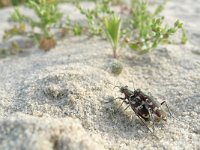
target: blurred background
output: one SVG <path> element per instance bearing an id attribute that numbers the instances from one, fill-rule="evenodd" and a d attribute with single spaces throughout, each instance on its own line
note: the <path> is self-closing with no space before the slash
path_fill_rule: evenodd
<path id="1" fill-rule="evenodd" d="M 3 8 L 1 7 L 14 6 L 19 5 L 24 3 L 28 1 L 29 0 L 0 0 L 0 7 Z M 73 2 L 76 0 L 48 0 L 50 1 L 54 1 L 67 2 Z M 95 0 L 77 0 L 80 1 L 97 1 Z M 113 1 L 118 1 L 116 0 L 115 0 Z"/>
<path id="2" fill-rule="evenodd" d="M 18 5 L 27 1 L 29 0 L 0 0 L 0 7 L 5 7 L 13 5 L 16 6 L 14 5 Z"/>

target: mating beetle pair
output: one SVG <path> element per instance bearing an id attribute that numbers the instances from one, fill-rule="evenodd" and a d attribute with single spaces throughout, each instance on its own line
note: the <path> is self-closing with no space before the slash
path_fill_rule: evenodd
<path id="1" fill-rule="evenodd" d="M 132 91 L 128 89 L 128 86 L 123 86 L 121 87 L 120 88 L 120 92 L 124 94 L 125 96 L 124 98 L 120 97 L 116 98 L 123 100 L 122 105 L 124 101 L 128 106 L 126 109 L 130 106 L 135 113 L 140 119 L 147 128 L 152 132 L 148 127 L 145 122 L 146 121 L 152 121 L 154 124 L 154 120 L 153 115 L 157 118 L 158 121 L 165 120 L 163 121 L 167 121 L 167 115 L 165 111 L 160 106 L 166 102 L 164 101 L 161 103 L 159 103 L 150 96 L 144 93 L 139 89 Z M 166 103 L 166 105 L 169 111 L 169 108 Z M 169 112 L 171 115 L 170 111 Z"/>

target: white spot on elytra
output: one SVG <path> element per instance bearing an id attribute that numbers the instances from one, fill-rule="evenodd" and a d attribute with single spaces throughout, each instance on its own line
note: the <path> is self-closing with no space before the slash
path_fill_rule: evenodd
<path id="1" fill-rule="evenodd" d="M 139 109 L 140 110 L 144 107 L 141 105 L 135 108 L 138 110 Z"/>
<path id="2" fill-rule="evenodd" d="M 131 101 L 131 104 L 135 104 L 136 102 L 135 101 Z"/>
<path id="3" fill-rule="evenodd" d="M 153 110 L 154 112 L 158 110 L 158 108 L 156 106 Z"/>

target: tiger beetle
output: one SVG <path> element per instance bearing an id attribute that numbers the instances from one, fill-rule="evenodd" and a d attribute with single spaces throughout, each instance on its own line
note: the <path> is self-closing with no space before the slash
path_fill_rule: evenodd
<path id="1" fill-rule="evenodd" d="M 120 108 L 123 103 L 129 104 L 125 110 L 129 107 L 131 106 L 132 109 L 138 117 L 151 133 L 153 133 L 149 128 L 145 122 L 150 121 L 152 121 L 154 126 L 154 120 L 152 116 L 153 115 L 155 115 L 158 121 L 165 120 L 163 121 L 167 121 L 167 115 L 165 111 L 161 108 L 161 104 L 162 105 L 165 103 L 167 107 L 170 114 L 171 116 L 171 111 L 170 113 L 169 108 L 165 101 L 164 101 L 161 103 L 159 103 L 155 100 L 154 100 L 152 96 L 147 95 L 144 93 L 139 89 L 132 91 L 128 89 L 128 86 L 123 86 L 121 87 L 117 86 L 120 88 L 120 92 L 124 94 L 125 97 L 119 97 L 115 99 L 119 99 L 123 100 L 122 104 L 121 103 Z M 154 127 L 153 125 L 153 129 L 154 131 Z"/>

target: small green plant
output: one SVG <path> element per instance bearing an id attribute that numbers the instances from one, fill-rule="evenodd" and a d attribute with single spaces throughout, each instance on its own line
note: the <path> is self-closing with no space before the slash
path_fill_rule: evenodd
<path id="1" fill-rule="evenodd" d="M 29 0 L 0 0 L 0 7 L 10 6 L 13 5 L 14 6 L 22 4 L 28 1 Z"/>
<path id="2" fill-rule="evenodd" d="M 181 43 L 185 44 L 187 41 L 187 35 L 185 30 L 181 21 L 177 20 L 172 27 L 167 26 L 163 17 L 158 16 L 163 9 L 165 5 L 167 0 L 163 0 L 164 2 L 159 4 L 155 11 L 149 11 L 148 4 L 147 0 L 130 0 L 132 3 L 131 9 L 127 6 L 126 8 L 129 12 L 126 20 L 123 20 L 123 25 L 120 17 L 115 15 L 111 8 L 113 4 L 121 5 L 119 4 L 124 4 L 127 2 L 124 0 L 95 0 L 95 7 L 91 9 L 86 9 L 82 7 L 79 3 L 75 3 L 80 12 L 86 17 L 87 21 L 87 25 L 85 26 L 79 22 L 72 22 L 70 18 L 68 17 L 64 26 L 61 22 L 62 15 L 59 11 L 58 6 L 58 0 L 29 0 L 26 6 L 34 11 L 38 18 L 32 18 L 29 16 L 22 14 L 19 9 L 16 9 L 14 13 L 10 16 L 12 20 L 18 23 L 12 29 L 5 31 L 4 39 L 7 39 L 15 35 L 21 35 L 30 37 L 40 43 L 40 47 L 46 51 L 52 48 L 56 45 L 55 34 L 52 29 L 56 26 L 61 29 L 60 37 L 64 37 L 67 33 L 71 32 L 75 35 L 89 34 L 89 36 L 94 36 L 94 35 L 103 37 L 106 35 L 110 42 L 112 46 L 113 52 L 113 57 L 117 59 L 119 47 L 120 46 L 125 43 L 132 49 L 140 54 L 143 54 L 151 51 L 161 44 L 166 43 L 170 43 L 171 36 L 175 34 L 178 30 L 182 31 Z M 22 2 L 24 0 L 18 0 L 18 2 Z M 69 2 L 73 0 L 67 0 Z M 122 43 L 120 43 L 123 37 Z"/>
<path id="3" fill-rule="evenodd" d="M 83 31 L 83 27 L 78 23 L 76 23 L 73 29 L 74 35 L 81 35 Z"/>
<path id="4" fill-rule="evenodd" d="M 103 20 L 105 16 L 109 16 L 109 15 L 113 14 L 113 12 L 110 8 L 110 6 L 111 0 L 102 0 L 101 2 L 97 1 L 95 6 L 95 8 L 91 9 L 86 9 L 82 8 L 78 3 L 77 7 L 80 11 L 87 19 L 88 26 L 88 30 L 90 34 L 90 35 L 94 36 L 92 35 L 98 35 L 96 36 L 102 35 L 103 31 Z"/>
<path id="5" fill-rule="evenodd" d="M 121 5 L 125 4 L 126 0 L 112 0 L 112 4 L 115 5 Z"/>
<path id="6" fill-rule="evenodd" d="M 164 4 L 165 6 L 166 1 L 158 6 L 152 13 L 148 10 L 148 6 L 149 6 L 147 1 L 145 0 L 132 0 L 134 1 L 132 5 L 133 5 L 133 8 L 132 13 L 133 11 L 131 18 L 129 18 L 131 21 L 131 30 L 134 29 L 136 29 L 139 34 L 138 36 L 141 38 L 145 38 L 144 39 L 148 37 L 150 33 L 152 25 L 152 22 L 160 12 L 164 9 Z"/>
<path id="7" fill-rule="evenodd" d="M 5 30 L 3 38 L 5 40 L 10 38 L 15 35 L 25 35 L 26 33 L 26 25 L 22 23 L 18 24 L 20 25 L 16 25 L 10 29 L 6 30 Z"/>
<path id="8" fill-rule="evenodd" d="M 182 29 L 182 33 L 181 42 L 182 44 L 186 44 L 188 40 L 187 34 L 185 29 L 183 27 Z"/>
<path id="9" fill-rule="evenodd" d="M 117 58 L 117 52 L 119 45 L 121 34 L 121 18 L 114 15 L 114 14 L 110 17 L 105 17 L 105 28 L 108 38 L 110 41 L 112 45 L 113 51 L 113 57 L 116 58 Z"/>
<path id="10" fill-rule="evenodd" d="M 158 5 L 153 13 L 153 16 L 157 16 L 164 10 L 166 3 L 167 5 L 168 0 L 163 0 L 163 2 L 162 2 Z"/>
<path id="11" fill-rule="evenodd" d="M 159 7 L 152 13 L 148 11 L 148 3 L 145 1 L 137 1 L 133 10 L 133 13 L 131 19 L 131 25 L 132 25 L 128 31 L 133 31 L 133 35 L 132 33 L 130 37 L 130 42 L 128 42 L 129 47 L 140 54 L 143 54 L 149 52 L 154 49 L 160 44 L 167 43 L 169 43 L 169 39 L 171 35 L 175 34 L 179 29 L 183 31 L 185 31 L 183 27 L 183 23 L 178 20 L 175 22 L 173 27 L 169 27 L 166 25 L 164 25 L 164 17 L 156 17 L 156 15 L 160 13 L 160 12 L 163 8 L 163 5 L 159 5 Z M 187 39 L 186 32 L 183 32 L 182 39 L 182 43 L 186 43 Z"/>
<path id="12" fill-rule="evenodd" d="M 78 36 L 82 35 L 84 28 L 81 24 L 82 23 L 76 22 L 72 22 L 72 21 L 69 16 L 67 18 L 64 26 L 65 30 L 67 30 L 69 32 L 74 32 L 72 33 L 76 36 Z"/>
<path id="13" fill-rule="evenodd" d="M 134 50 L 139 52 L 139 54 L 143 54 L 148 52 L 156 48 L 157 48 L 158 45 L 164 43 L 170 43 L 169 39 L 171 35 L 175 34 L 178 30 L 183 28 L 183 23 L 178 20 L 175 22 L 173 27 L 171 27 L 163 26 L 164 17 L 160 17 L 162 18 L 153 19 L 151 23 L 152 23 L 148 34 L 146 37 L 140 37 L 136 39 L 135 39 L 130 42 L 129 43 L 130 48 Z"/>
<path id="14" fill-rule="evenodd" d="M 62 16 L 58 9 L 58 4 L 57 0 L 39 0 L 35 1 L 33 0 L 29 0 L 27 4 L 27 5 L 30 9 L 34 10 L 35 14 L 38 16 L 39 20 L 31 18 L 31 17 L 23 15 L 20 11 L 19 9 L 15 9 L 15 12 L 11 15 L 11 19 L 14 21 L 24 25 L 29 26 L 31 27 L 31 31 L 24 31 L 23 33 L 35 39 L 39 40 L 40 44 L 40 47 L 44 48 L 43 47 L 44 45 L 43 46 L 44 43 L 47 44 L 44 49 L 47 50 L 48 50 L 56 45 L 56 42 L 54 38 L 53 39 L 53 35 L 51 32 L 51 27 L 58 23 L 60 20 Z M 39 34 L 34 32 L 35 27 L 40 29 L 40 33 Z M 14 34 L 17 34 L 22 32 L 14 32 Z M 50 43 L 49 42 L 50 47 L 49 48 L 48 44 L 48 39 Z M 5 37 L 9 37 L 7 36 L 5 35 Z M 9 35 L 8 31 L 7 34 Z"/>
<path id="15" fill-rule="evenodd" d="M 12 0 L 12 5 L 17 6 L 15 5 L 19 5 L 28 1 L 29 0 Z"/>

